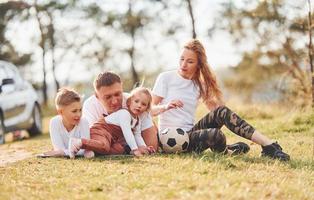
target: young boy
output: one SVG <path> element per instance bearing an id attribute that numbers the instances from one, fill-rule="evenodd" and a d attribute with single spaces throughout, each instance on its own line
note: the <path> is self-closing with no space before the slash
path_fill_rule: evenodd
<path id="1" fill-rule="evenodd" d="M 74 157 L 70 153 L 69 148 L 70 144 L 70 138 L 83 138 L 88 139 L 90 138 L 90 134 L 88 122 L 83 118 L 81 118 L 82 113 L 82 109 L 81 98 L 77 92 L 71 89 L 65 88 L 61 88 L 58 92 L 55 99 L 55 103 L 58 115 L 54 117 L 50 120 L 50 124 L 49 128 L 50 136 L 53 148 L 55 150 L 44 153 L 44 156 L 67 156 Z M 75 155 L 83 155 L 88 158 L 94 157 L 94 152 L 82 149 Z"/>

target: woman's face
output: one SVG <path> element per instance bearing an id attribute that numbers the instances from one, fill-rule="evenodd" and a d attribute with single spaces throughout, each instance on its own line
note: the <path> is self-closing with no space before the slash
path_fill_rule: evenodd
<path id="1" fill-rule="evenodd" d="M 197 69 L 198 61 L 196 53 L 191 50 L 185 49 L 184 49 L 181 55 L 180 62 L 180 67 L 178 71 L 181 76 L 186 79 L 192 79 L 193 76 Z"/>

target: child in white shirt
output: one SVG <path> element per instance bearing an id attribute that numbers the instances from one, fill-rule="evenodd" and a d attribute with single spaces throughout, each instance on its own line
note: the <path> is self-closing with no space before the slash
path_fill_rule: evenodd
<path id="1" fill-rule="evenodd" d="M 70 138 L 81 138 L 90 139 L 90 132 L 88 122 L 83 118 L 81 118 L 82 113 L 82 109 L 81 98 L 77 92 L 73 90 L 65 88 L 61 88 L 58 92 L 55 99 L 55 103 L 58 115 L 54 117 L 50 120 L 50 124 L 49 129 L 53 150 L 48 152 L 44 153 L 44 156 L 71 156 L 69 149 L 70 144 L 68 143 L 71 141 Z M 75 155 L 83 155 L 88 158 L 95 156 L 92 151 L 82 149 Z"/>
<path id="2" fill-rule="evenodd" d="M 100 154 L 121 154 L 128 153 L 126 149 L 127 145 L 130 149 L 130 153 L 136 156 L 141 156 L 145 154 L 154 153 L 154 148 L 150 146 L 147 147 L 142 137 L 141 132 L 141 121 L 139 117 L 142 113 L 149 111 L 150 109 L 152 98 L 150 91 L 147 88 L 140 87 L 133 90 L 127 100 L 127 109 L 121 109 L 105 117 L 93 125 L 90 130 L 91 132 L 91 139 L 71 139 L 70 154 L 74 154 L 82 148 L 94 151 Z"/>

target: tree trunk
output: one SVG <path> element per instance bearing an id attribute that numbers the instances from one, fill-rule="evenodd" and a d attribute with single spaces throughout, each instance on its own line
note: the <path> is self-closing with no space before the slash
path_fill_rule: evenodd
<path id="1" fill-rule="evenodd" d="M 47 15 L 48 15 L 50 19 L 49 32 L 50 33 L 48 33 L 51 46 L 51 50 L 52 64 L 52 72 L 56 88 L 56 91 L 58 91 L 60 87 L 60 85 L 56 77 L 56 70 L 55 53 L 55 44 L 54 33 L 55 33 L 53 17 L 51 13 L 48 11 L 47 10 Z"/>
<path id="2" fill-rule="evenodd" d="M 190 15 L 192 26 L 192 37 L 195 39 L 197 37 L 195 27 L 195 20 L 194 18 L 192 5 L 191 0 L 187 0 L 189 13 Z"/>
<path id="3" fill-rule="evenodd" d="M 38 7 L 35 1 L 36 18 L 38 23 L 41 36 L 41 40 L 39 45 L 42 49 L 42 64 L 43 78 L 42 89 L 43 97 L 43 101 L 44 105 L 47 105 L 48 99 L 47 89 L 46 76 L 45 55 L 46 57 L 45 40 L 45 34 L 43 29 L 44 29 L 43 25 L 42 25 L 40 20 Z"/>
<path id="4" fill-rule="evenodd" d="M 132 41 L 132 45 L 128 52 L 131 60 L 131 70 L 133 82 L 133 86 L 136 87 L 139 85 L 139 77 L 137 72 L 135 68 L 134 61 L 135 45 L 135 28 L 131 28 L 130 33 L 130 34 Z M 129 16 L 132 16 L 132 0 L 130 0 L 129 3 L 129 8 L 128 12 Z"/>
<path id="5" fill-rule="evenodd" d="M 314 109 L 314 76 L 313 59 L 313 55 L 312 38 L 312 28 L 311 11 L 311 4 L 310 0 L 308 0 L 309 9 L 308 18 L 309 35 L 309 40 L 308 53 L 309 57 L 310 71 L 311 75 L 312 89 L 312 106 Z"/>

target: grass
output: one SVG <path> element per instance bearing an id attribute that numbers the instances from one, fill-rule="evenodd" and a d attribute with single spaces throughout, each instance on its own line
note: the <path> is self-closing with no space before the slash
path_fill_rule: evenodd
<path id="1" fill-rule="evenodd" d="M 166 155 L 158 154 L 137 159 L 125 156 L 111 157 L 101 157 L 89 160 L 80 158 L 74 160 L 59 158 L 49 158 L 43 159 L 32 157 L 0 168 L 0 199 L 127 199 L 258 199 L 314 199 L 314 112 L 303 112 L 272 107 L 258 106 L 243 108 L 231 104 L 231 107 L 259 130 L 278 141 L 291 156 L 292 160 L 286 163 L 259 157 L 261 150 L 259 146 L 247 141 L 251 148 L 250 154 L 230 157 L 212 153 L 208 151 L 199 154 L 186 154 Z M 34 154 L 51 149 L 48 133 L 25 141 L 6 144 L 3 147 L 14 148 L 16 144 L 22 145 L 24 149 Z M 229 143 L 237 141 L 245 141 L 224 128 Z M 198 118 L 205 114 L 204 109 L 200 106 Z"/>

